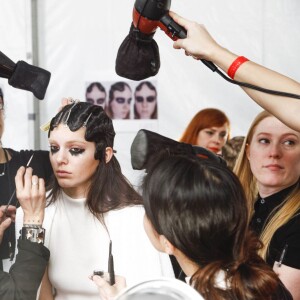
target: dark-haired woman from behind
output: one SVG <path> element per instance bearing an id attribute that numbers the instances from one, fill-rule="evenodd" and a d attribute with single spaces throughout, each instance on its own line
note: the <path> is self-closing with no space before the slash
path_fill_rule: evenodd
<path id="1" fill-rule="evenodd" d="M 246 300 L 255 299 L 291 299 L 289 294 L 282 285 L 277 276 L 257 253 L 261 246 L 260 242 L 248 229 L 248 218 L 246 200 L 242 187 L 237 177 L 225 166 L 208 161 L 201 160 L 191 157 L 164 157 L 161 161 L 157 161 L 145 177 L 143 188 L 143 196 L 146 215 L 144 219 L 144 225 L 149 238 L 158 250 L 175 256 L 184 272 L 188 276 L 186 280 L 207 299 L 215 300 L 224 299 L 242 299 Z"/>

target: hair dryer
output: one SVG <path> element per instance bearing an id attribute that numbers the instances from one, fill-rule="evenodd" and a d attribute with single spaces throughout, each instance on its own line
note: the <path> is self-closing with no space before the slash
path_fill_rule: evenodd
<path id="1" fill-rule="evenodd" d="M 151 34 L 155 32 L 157 27 L 161 28 L 168 36 L 174 40 L 178 38 L 186 38 L 186 33 L 185 29 L 178 24 L 170 17 L 168 13 L 171 5 L 171 0 L 136 0 L 133 10 L 133 25 L 144 34 Z"/>
<path id="2" fill-rule="evenodd" d="M 34 94 L 34 96 L 41 100 L 44 99 L 45 94 L 50 80 L 51 74 L 49 71 L 43 69 L 29 64 L 24 61 L 19 61 L 15 63 L 0 51 L 0 77 L 8 79 L 8 83 L 13 87 L 25 90 L 30 91 Z"/>
<path id="3" fill-rule="evenodd" d="M 138 170 L 144 169 L 147 171 L 149 167 L 158 156 L 162 156 L 191 155 L 198 157 L 200 159 L 208 159 L 216 162 L 222 164 L 226 165 L 226 161 L 221 157 L 206 149 L 202 147 L 176 141 L 169 138 L 148 130 L 142 129 L 138 131 L 132 143 L 130 151 L 131 153 L 131 162 L 133 169 Z"/>
<path id="4" fill-rule="evenodd" d="M 160 66 L 158 48 L 156 43 L 152 39 L 158 27 L 162 29 L 171 39 L 175 40 L 179 38 L 186 38 L 186 30 L 172 19 L 169 14 L 171 0 L 136 0 L 133 9 L 133 20 L 129 35 L 124 40 L 119 49 L 116 62 L 116 70 L 117 74 L 126 78 L 137 80 L 140 80 L 157 74 Z M 216 71 L 216 67 L 212 62 L 204 60 L 200 60 L 213 71 Z M 150 42 L 155 43 L 156 49 L 155 47 L 149 48 Z M 143 42 L 144 38 L 148 38 L 148 43 Z"/>

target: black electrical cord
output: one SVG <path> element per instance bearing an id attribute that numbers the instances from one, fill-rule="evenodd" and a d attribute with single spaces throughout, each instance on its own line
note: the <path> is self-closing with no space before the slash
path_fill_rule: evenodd
<path id="1" fill-rule="evenodd" d="M 227 76 L 217 68 L 214 70 L 223 78 L 227 81 L 233 84 L 252 89 L 262 92 L 274 95 L 288 97 L 298 99 L 300 99 L 300 95 L 280 91 L 272 90 L 264 88 L 254 85 L 251 84 L 238 81 L 232 79 Z"/>

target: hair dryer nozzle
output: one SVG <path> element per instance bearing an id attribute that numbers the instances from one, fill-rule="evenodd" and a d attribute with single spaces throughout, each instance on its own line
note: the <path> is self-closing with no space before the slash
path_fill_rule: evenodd
<path id="1" fill-rule="evenodd" d="M 25 90 L 30 91 L 34 94 L 34 96 L 41 100 L 44 99 L 45 94 L 51 77 L 51 73 L 41 68 L 31 65 L 23 61 L 18 61 L 13 73 L 8 82 L 13 87 Z"/>
<path id="2" fill-rule="evenodd" d="M 153 39 L 154 33 L 149 35 L 141 33 L 132 23 L 128 36 L 124 40 L 119 48 L 117 55 L 116 62 L 115 70 L 118 75 L 132 80 L 142 80 L 155 75 L 159 72 L 160 64 L 159 50 L 157 44 Z"/>
<path id="3" fill-rule="evenodd" d="M 200 159 L 209 159 L 215 161 L 219 163 L 226 164 L 224 160 L 210 151 L 204 148 L 198 146 L 194 146 L 190 144 L 178 142 L 176 141 L 148 130 L 142 129 L 137 134 L 132 143 L 131 148 L 131 162 L 133 169 L 138 170 L 147 169 L 157 155 L 164 155 L 168 156 L 179 155 L 192 155 L 196 156 Z"/>
<path id="4" fill-rule="evenodd" d="M 43 69 L 29 64 L 23 61 L 19 61 L 16 65 L 14 62 L 1 52 L 0 53 L 0 77 L 8 79 L 8 83 L 13 87 L 25 90 L 30 91 L 39 99 L 42 100 L 44 97 L 51 77 L 51 73 Z"/>

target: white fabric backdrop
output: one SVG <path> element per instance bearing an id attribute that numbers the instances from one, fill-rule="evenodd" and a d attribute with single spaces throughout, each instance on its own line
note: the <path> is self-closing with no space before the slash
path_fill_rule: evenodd
<path id="1" fill-rule="evenodd" d="M 50 71 L 52 75 L 45 100 L 39 102 L 41 106 L 41 123 L 45 122 L 56 112 L 62 96 L 70 96 L 84 100 L 85 82 L 90 73 L 99 74 L 99 78 L 104 76 L 113 77 L 117 50 L 129 30 L 134 0 L 44 0 L 39 2 L 39 28 L 40 66 Z M 299 81 L 300 77 L 298 53 L 300 53 L 300 4 L 299 0 L 213 0 L 173 0 L 171 8 L 180 15 L 204 24 L 217 41 L 234 52 L 287 75 Z M 160 48 L 161 68 L 156 78 L 159 98 L 159 118 L 157 132 L 177 140 L 190 120 L 198 110 L 207 107 L 216 107 L 223 110 L 232 122 L 232 136 L 245 134 L 252 119 L 261 109 L 245 95 L 239 87 L 229 84 L 202 64 L 173 49 L 171 40 L 159 28 L 154 36 Z M 30 0 L 0 0 L 1 17 L 0 28 L 0 50 L 15 61 L 22 59 L 30 62 L 31 41 L 30 36 Z M 4 89 L 7 106 L 6 129 L 3 145 L 19 149 L 33 147 L 32 122 L 27 120 L 27 116 L 32 110 L 32 97 L 30 93 L 14 89 L 8 86 L 6 80 L 1 80 L 0 84 Z M 117 130 L 115 146 L 118 158 L 127 177 L 135 183 L 140 173 L 131 169 L 130 162 L 130 145 L 140 125 L 127 132 Z M 42 148 L 47 149 L 46 133 L 41 133 Z"/>

